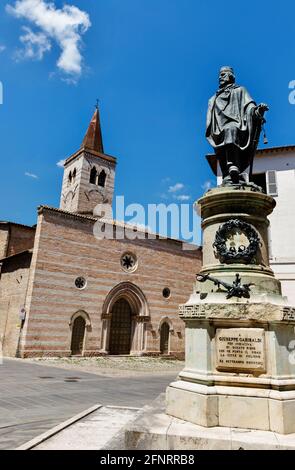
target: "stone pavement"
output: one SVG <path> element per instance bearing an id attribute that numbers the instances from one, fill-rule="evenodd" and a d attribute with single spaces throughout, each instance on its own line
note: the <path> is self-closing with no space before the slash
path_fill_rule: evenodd
<path id="1" fill-rule="evenodd" d="M 43 441 L 32 447 L 28 448 L 32 450 L 99 450 L 124 449 L 124 430 L 126 426 L 135 419 L 139 412 L 139 410 L 135 408 L 109 407 L 102 407 L 89 415 L 72 424 L 64 429 L 53 435 L 48 437 Z"/>
<path id="2" fill-rule="evenodd" d="M 0 367 L 0 449 L 13 449 L 78 413 L 98 403 L 105 405 L 128 406 L 140 408 L 157 397 L 175 377 L 176 373 L 161 375 L 149 375 L 137 377 L 129 377 L 126 371 L 126 377 L 111 377 L 97 375 L 41 365 L 13 359 L 5 359 Z"/>

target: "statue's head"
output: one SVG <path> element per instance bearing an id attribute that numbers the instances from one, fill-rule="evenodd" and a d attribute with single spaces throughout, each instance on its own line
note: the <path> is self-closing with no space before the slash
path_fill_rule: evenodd
<path id="1" fill-rule="evenodd" d="M 221 88 L 228 85 L 228 84 L 236 82 L 235 81 L 235 77 L 233 68 L 229 66 L 224 66 L 220 68 L 219 75 L 219 84 Z"/>

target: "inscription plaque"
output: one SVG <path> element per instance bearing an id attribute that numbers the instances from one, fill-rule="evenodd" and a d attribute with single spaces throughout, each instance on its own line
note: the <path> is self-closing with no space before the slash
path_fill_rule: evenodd
<path id="1" fill-rule="evenodd" d="M 219 370 L 232 370 L 249 371 L 253 370 L 264 371 L 266 370 L 265 356 L 265 346 L 264 329 L 258 328 L 225 328 L 216 330 L 216 368 Z"/>

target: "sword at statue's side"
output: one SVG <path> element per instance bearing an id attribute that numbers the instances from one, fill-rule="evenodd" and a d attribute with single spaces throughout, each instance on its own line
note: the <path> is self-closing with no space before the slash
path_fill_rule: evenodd
<path id="1" fill-rule="evenodd" d="M 209 280 L 219 287 L 221 285 L 227 289 L 229 291 L 232 287 L 232 285 L 224 281 L 218 279 L 212 276 L 209 275 L 211 274 L 206 274 L 204 275 L 200 273 L 199 272 L 196 276 L 197 281 L 202 282 L 206 282 L 204 281 Z"/>
<path id="2" fill-rule="evenodd" d="M 268 104 L 260 103 L 255 110 L 255 114 L 257 119 L 257 122 L 255 128 L 255 132 L 253 142 L 253 149 L 250 164 L 249 177 L 249 181 L 251 181 L 252 180 L 254 159 L 259 142 L 260 135 L 264 124 L 266 123 L 266 121 L 264 117 L 264 113 L 269 110 Z M 265 140 L 265 145 L 267 142 L 265 138 Z"/>
<path id="3" fill-rule="evenodd" d="M 219 287 L 222 286 L 226 289 L 228 293 L 226 298 L 228 299 L 232 297 L 237 297 L 242 298 L 240 297 L 250 298 L 251 291 L 250 287 L 254 285 L 253 283 L 241 284 L 241 279 L 239 274 L 237 273 L 232 285 L 226 282 L 218 279 L 214 277 L 209 274 L 204 274 L 198 273 L 196 276 L 197 281 L 204 282 L 208 280 L 212 282 Z"/>

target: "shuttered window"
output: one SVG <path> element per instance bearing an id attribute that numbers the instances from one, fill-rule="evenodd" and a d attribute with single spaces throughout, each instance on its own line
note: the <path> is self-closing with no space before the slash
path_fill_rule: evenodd
<path id="1" fill-rule="evenodd" d="M 266 175 L 267 183 L 267 194 L 271 195 L 272 196 L 278 196 L 278 191 L 277 178 L 276 171 L 274 170 L 269 170 L 271 171 L 267 171 Z"/>

